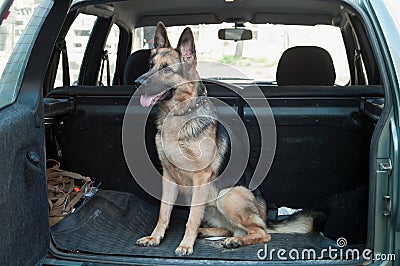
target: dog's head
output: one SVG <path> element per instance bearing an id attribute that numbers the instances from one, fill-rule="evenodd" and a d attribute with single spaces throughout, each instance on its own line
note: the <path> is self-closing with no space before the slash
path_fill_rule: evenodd
<path id="1" fill-rule="evenodd" d="M 166 102 L 168 99 L 169 105 L 174 106 L 186 100 L 194 98 L 198 96 L 198 84 L 199 78 L 196 69 L 197 64 L 195 47 L 193 33 L 189 27 L 185 28 L 180 37 L 177 48 L 172 48 L 168 39 L 166 28 L 162 22 L 157 23 L 154 39 L 154 47 L 151 52 L 149 63 L 150 67 L 149 71 L 137 78 L 135 82 L 139 87 L 137 92 L 141 95 L 140 104 L 144 107 L 148 107 L 162 101 Z"/>

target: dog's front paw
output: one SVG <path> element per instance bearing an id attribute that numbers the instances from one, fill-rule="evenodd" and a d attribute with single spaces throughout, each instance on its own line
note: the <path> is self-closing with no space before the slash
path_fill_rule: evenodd
<path id="1" fill-rule="evenodd" d="M 242 244 L 241 240 L 236 237 L 228 237 L 230 238 L 226 238 L 222 244 L 225 248 L 237 248 L 241 246 L 242 246 Z"/>
<path id="2" fill-rule="evenodd" d="M 175 254 L 178 256 L 184 256 L 191 255 L 193 252 L 193 246 L 180 245 L 175 251 Z"/>
<path id="3" fill-rule="evenodd" d="M 148 236 L 149 237 L 144 237 L 137 240 L 136 243 L 137 246 L 147 247 L 148 246 L 158 246 L 160 243 L 160 239 Z"/>

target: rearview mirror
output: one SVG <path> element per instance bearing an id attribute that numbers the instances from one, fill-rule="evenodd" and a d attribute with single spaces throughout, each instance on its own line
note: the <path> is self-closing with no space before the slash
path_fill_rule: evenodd
<path id="1" fill-rule="evenodd" d="M 252 31 L 247 29 L 239 28 L 228 28 L 226 29 L 220 29 L 218 32 L 218 38 L 222 40 L 232 40 L 236 41 L 243 40 L 251 40 L 252 38 Z"/>

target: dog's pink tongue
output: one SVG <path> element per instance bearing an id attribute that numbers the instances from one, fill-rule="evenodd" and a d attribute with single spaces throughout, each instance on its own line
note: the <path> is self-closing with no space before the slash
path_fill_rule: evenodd
<path id="1" fill-rule="evenodd" d="M 152 105 L 153 101 L 153 98 L 156 96 L 146 95 L 141 95 L 140 99 L 140 103 L 142 107 L 148 107 Z"/>

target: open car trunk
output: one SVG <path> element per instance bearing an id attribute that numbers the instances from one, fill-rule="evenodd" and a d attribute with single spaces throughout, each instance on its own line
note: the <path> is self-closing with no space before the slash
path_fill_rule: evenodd
<path id="1" fill-rule="evenodd" d="M 125 161 L 122 144 L 122 125 L 126 108 L 135 90 L 135 86 L 93 87 L 64 87 L 53 90 L 48 97 L 45 107 L 47 111 L 47 157 L 61 160 L 63 169 L 80 173 L 101 184 L 101 190 L 72 214 L 51 228 L 52 245 L 51 252 L 58 257 L 120 262 L 133 262 L 137 259 L 147 257 L 163 259 L 170 258 L 176 263 L 188 263 L 192 259 L 216 261 L 231 260 L 239 261 L 280 260 L 276 251 L 271 253 L 272 249 L 285 249 L 288 261 L 294 258 L 305 259 L 340 260 L 339 256 L 332 258 L 322 249 L 338 248 L 337 239 L 345 238 L 347 242 L 346 248 L 361 250 L 366 248 L 368 219 L 369 151 L 373 131 L 381 110 L 383 99 L 383 87 L 373 85 L 365 86 L 259 86 L 271 107 L 277 130 L 276 152 L 271 168 L 258 190 L 267 202 L 270 210 L 268 216 L 273 219 L 281 219 L 285 217 L 275 217 L 274 208 L 284 206 L 296 209 L 321 209 L 327 214 L 327 222 L 322 233 L 284 235 L 272 234 L 272 240 L 266 246 L 262 244 L 232 249 L 223 248 L 220 240 L 197 239 L 193 255 L 184 259 L 175 256 L 174 251 L 183 236 L 188 212 L 187 208 L 175 207 L 165 238 L 158 247 L 135 247 L 136 239 L 150 234 L 157 222 L 159 202 L 144 191 L 132 176 Z M 259 160 L 261 144 L 259 126 L 263 120 L 257 122 L 251 109 L 238 95 L 218 84 L 206 83 L 209 96 L 218 98 L 231 106 L 242 119 L 248 132 L 250 143 L 249 175 L 256 165 L 266 163 Z M 159 170 L 160 168 L 154 142 L 155 128 L 154 122 L 156 106 L 147 121 L 146 132 L 147 153 Z M 315 257 L 302 257 L 302 252 L 309 249 L 315 250 Z M 300 254 L 294 253 L 289 258 L 289 253 L 293 248 Z M 243 88 L 251 95 L 251 86 Z"/>

